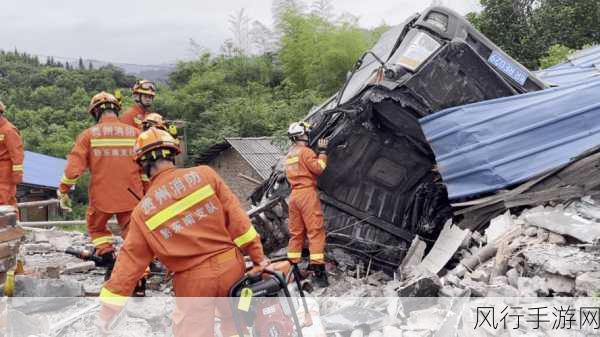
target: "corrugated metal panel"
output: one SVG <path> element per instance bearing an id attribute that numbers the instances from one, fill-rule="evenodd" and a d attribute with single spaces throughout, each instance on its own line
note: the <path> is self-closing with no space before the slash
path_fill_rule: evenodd
<path id="1" fill-rule="evenodd" d="M 66 165 L 66 160 L 53 157 L 28 151 L 25 151 L 24 166 L 24 174 L 23 183 L 43 187 L 58 188 L 64 169 Z"/>
<path id="2" fill-rule="evenodd" d="M 272 171 L 272 167 L 284 156 L 284 150 L 275 142 L 273 138 L 267 137 L 263 137 L 261 138 L 226 138 L 226 140 L 257 172 L 263 179 L 267 179 L 270 175 Z"/>
<path id="3" fill-rule="evenodd" d="M 536 74 L 546 82 L 553 85 L 565 85 L 572 84 L 586 80 L 592 77 L 600 76 L 600 46 L 595 46 L 577 52 L 570 56 L 568 61 L 538 72 Z"/>
<path id="4" fill-rule="evenodd" d="M 560 87 L 523 95 L 504 98 L 448 109 L 419 120 L 425 135 L 435 153 L 439 169 L 448 188 L 449 198 L 455 199 L 493 191 L 521 182 L 546 171 L 568 163 L 576 156 L 600 144 L 600 78 L 574 85 Z"/>

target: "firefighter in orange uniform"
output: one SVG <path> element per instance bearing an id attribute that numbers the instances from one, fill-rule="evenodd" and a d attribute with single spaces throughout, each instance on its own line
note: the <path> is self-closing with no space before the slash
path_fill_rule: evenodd
<path id="1" fill-rule="evenodd" d="M 309 267 L 315 274 L 315 281 L 318 286 L 325 287 L 329 285 L 325 266 L 325 250 L 326 236 L 322 209 L 317 188 L 317 177 L 322 174 L 326 167 L 327 159 L 326 151 L 328 142 L 325 138 L 318 141 L 319 156 L 308 145 L 309 125 L 303 122 L 291 124 L 288 130 L 288 135 L 293 143 L 286 157 L 285 168 L 287 178 L 292 190 L 289 199 L 289 215 L 288 224 L 290 236 L 288 247 L 288 258 L 295 262 L 300 262 L 306 236 L 308 240 L 310 255 L 310 263 Z"/>
<path id="2" fill-rule="evenodd" d="M 142 124 L 147 115 L 150 114 L 150 109 L 156 95 L 156 86 L 152 81 L 146 80 L 138 80 L 132 88 L 132 93 L 135 103 L 132 107 L 121 116 L 121 122 L 129 125 L 141 130 L 142 128 Z"/>
<path id="3" fill-rule="evenodd" d="M 68 192 L 87 168 L 91 171 L 91 179 L 89 189 L 89 203 L 87 211 L 87 229 L 95 248 L 95 254 L 102 257 L 106 266 L 112 265 L 115 259 L 112 234 L 107 227 L 108 220 L 115 215 L 125 238 L 131 212 L 138 201 L 133 194 L 141 197 L 143 193 L 142 182 L 139 168 L 134 161 L 134 143 L 140 131 L 117 120 L 120 109 L 120 103 L 114 96 L 102 91 L 93 97 L 87 111 L 96 119 L 96 125 L 83 131 L 78 137 L 74 146 L 68 156 L 68 161 L 57 193 L 63 209 L 69 209 L 71 203 Z"/>
<path id="4" fill-rule="evenodd" d="M 19 132 L 16 127 L 12 124 L 4 117 L 5 105 L 0 101 L 0 205 L 11 205 L 16 207 L 17 203 L 16 196 L 16 190 L 17 184 L 21 183 L 23 176 L 23 169 L 24 151 L 23 146 Z"/>
<path id="5" fill-rule="evenodd" d="M 156 128 L 152 128 L 141 134 L 136 142 L 136 160 L 151 179 L 150 189 L 133 211 L 128 235 L 120 252 L 111 278 L 101 290 L 100 297 L 103 307 L 96 323 L 102 332 L 107 332 L 110 322 L 121 308 L 150 261 L 155 256 L 174 274 L 173 285 L 177 301 L 177 308 L 173 318 L 175 336 L 213 336 L 215 308 L 220 314 L 222 336 L 237 335 L 227 300 L 218 300 L 213 297 L 227 297 L 230 287 L 245 274 L 244 254 L 249 255 L 255 265 L 264 268 L 270 263 L 264 256 L 260 239 L 245 211 L 241 207 L 238 199 L 215 171 L 206 166 L 177 169 L 174 164 L 174 158 L 180 151 L 175 139 L 167 132 Z M 205 299 L 184 299 L 180 297 L 202 297 Z"/>

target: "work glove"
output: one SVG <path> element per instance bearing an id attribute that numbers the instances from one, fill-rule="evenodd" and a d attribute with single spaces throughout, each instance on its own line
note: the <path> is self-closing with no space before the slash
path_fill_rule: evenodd
<path id="1" fill-rule="evenodd" d="M 321 153 L 326 153 L 329 142 L 329 140 L 325 138 L 318 140 L 318 151 Z"/>
<path id="2" fill-rule="evenodd" d="M 254 266 L 248 273 L 249 274 L 261 274 L 266 268 L 267 270 L 271 263 L 269 259 L 268 258 L 264 258 L 259 264 Z"/>
<path id="3" fill-rule="evenodd" d="M 60 208 L 68 212 L 72 212 L 72 202 L 68 194 L 69 193 L 63 193 L 59 190 L 57 190 L 57 196 L 59 200 L 59 202 Z"/>

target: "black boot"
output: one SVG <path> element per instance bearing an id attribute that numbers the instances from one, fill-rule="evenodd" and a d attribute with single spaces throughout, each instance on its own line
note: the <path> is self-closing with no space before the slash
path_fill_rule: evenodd
<path id="1" fill-rule="evenodd" d="M 145 297 L 146 295 L 146 278 L 144 277 L 142 277 L 138 282 L 136 286 L 132 295 L 132 297 Z"/>
<path id="2" fill-rule="evenodd" d="M 100 255 L 101 260 L 95 264 L 99 267 L 106 267 L 107 269 L 105 275 L 104 280 L 107 281 L 110 279 L 115 262 L 116 258 L 114 252 L 109 252 L 102 255 Z"/>
<path id="3" fill-rule="evenodd" d="M 314 273 L 313 281 L 316 286 L 320 288 L 325 288 L 329 286 L 328 278 L 326 268 L 325 270 L 325 265 L 319 264 L 314 264 L 309 266 L 309 267 Z"/>

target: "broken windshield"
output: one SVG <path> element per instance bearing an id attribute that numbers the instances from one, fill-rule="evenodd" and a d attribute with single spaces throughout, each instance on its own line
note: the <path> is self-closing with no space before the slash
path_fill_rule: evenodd
<path id="1" fill-rule="evenodd" d="M 368 85 L 369 80 L 373 74 L 381 65 L 371 54 L 365 54 L 360 67 L 352 76 L 349 80 L 340 100 L 340 104 L 345 103 L 354 97 Z M 387 61 L 394 49 L 407 23 L 395 26 L 383 34 L 379 40 L 371 50 L 377 56 L 384 61 Z"/>

